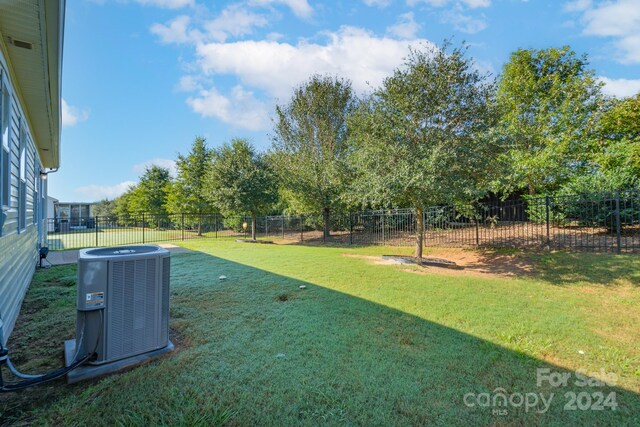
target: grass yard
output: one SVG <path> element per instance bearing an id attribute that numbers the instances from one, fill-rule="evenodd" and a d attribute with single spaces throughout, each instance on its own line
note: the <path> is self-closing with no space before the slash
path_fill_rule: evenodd
<path id="1" fill-rule="evenodd" d="M 60 250 L 101 246 L 110 246 L 136 244 L 157 242 L 174 241 L 197 237 L 197 233 L 186 229 L 183 234 L 182 230 L 168 229 L 155 229 L 130 227 L 120 229 L 116 228 L 112 229 L 107 228 L 96 231 L 95 229 L 77 230 L 65 233 L 48 233 L 47 238 L 47 246 L 52 250 Z M 209 233 L 204 233 L 205 237 L 215 237 L 215 233 L 211 232 Z"/>
<path id="2" fill-rule="evenodd" d="M 59 382 L 20 393 L 0 395 L 1 423 L 157 425 L 161 424 L 222 425 L 640 425 L 640 257 L 565 253 L 545 254 L 445 252 L 432 255 L 471 258 L 483 268 L 458 270 L 401 265 L 383 265 L 374 261 L 382 254 L 410 254 L 410 249 L 382 247 L 365 248 L 243 244 L 227 240 L 198 240 L 179 243 L 195 251 L 172 256 L 171 326 L 178 350 L 169 356 L 121 374 L 69 387 Z M 75 266 L 64 266 L 37 272 L 24 304 L 20 320 L 9 342 L 15 362 L 26 371 L 44 370 L 62 364 L 62 341 L 74 336 Z M 551 374 L 568 374 L 567 386 L 552 387 L 547 380 L 537 385 L 537 368 Z M 520 395 L 531 402 L 541 394 L 551 404 L 546 411 L 542 401 L 528 408 L 518 405 Z M 576 371 L 591 373 L 592 387 L 581 387 Z M 610 385 L 597 384 L 595 378 L 609 375 Z M 501 407 L 501 392 L 513 401 Z"/>

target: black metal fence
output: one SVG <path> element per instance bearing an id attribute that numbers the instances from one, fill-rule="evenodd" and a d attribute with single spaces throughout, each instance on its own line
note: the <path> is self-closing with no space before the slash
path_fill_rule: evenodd
<path id="1" fill-rule="evenodd" d="M 465 206 L 434 206 L 424 210 L 424 246 L 541 248 L 615 252 L 640 252 L 640 190 L 577 196 L 542 197 Z M 217 214 L 173 214 L 165 215 L 141 214 L 136 216 L 91 218 L 74 225 L 55 219 L 49 219 L 47 224 L 49 249 L 55 250 L 88 247 L 176 241 L 200 238 L 248 238 L 251 234 L 251 220 L 247 215 L 225 216 Z M 256 219 L 256 232 L 258 238 L 302 242 L 336 242 L 345 244 L 406 246 L 415 244 L 416 228 L 416 211 L 412 209 L 392 209 L 349 213 L 331 212 L 330 237 L 323 236 L 323 214 L 292 216 L 261 216 Z"/>

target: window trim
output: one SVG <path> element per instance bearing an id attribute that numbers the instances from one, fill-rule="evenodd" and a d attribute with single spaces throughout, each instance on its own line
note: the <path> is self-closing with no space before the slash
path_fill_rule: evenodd
<path id="1" fill-rule="evenodd" d="M 36 150 L 32 143 L 31 148 L 31 152 L 33 160 L 33 181 L 32 204 L 32 221 L 34 225 L 38 225 L 39 221 L 39 212 L 40 204 L 39 200 L 40 196 L 41 188 L 39 188 L 40 182 L 40 175 L 39 171 L 40 169 L 36 155 Z"/>
<path id="2" fill-rule="evenodd" d="M 3 211 L 11 209 L 11 193 L 10 189 L 11 183 L 11 150 L 11 95 L 4 70 L 0 69 L 0 166 L 7 165 L 7 169 L 3 168 L 0 174 L 0 205 Z M 7 147 L 5 147 L 5 136 L 2 131 L 5 124 L 3 118 L 6 117 L 6 139 Z M 9 101 L 5 105 L 5 99 Z M 5 185 L 7 190 L 5 193 Z"/>
<path id="3" fill-rule="evenodd" d="M 27 191 L 26 168 L 26 141 L 27 137 L 26 132 L 26 127 L 23 119 L 21 118 L 19 122 L 19 154 L 18 161 L 19 165 L 18 176 L 18 208 L 17 206 L 18 214 L 18 233 L 22 233 L 27 229 L 26 212 Z"/>

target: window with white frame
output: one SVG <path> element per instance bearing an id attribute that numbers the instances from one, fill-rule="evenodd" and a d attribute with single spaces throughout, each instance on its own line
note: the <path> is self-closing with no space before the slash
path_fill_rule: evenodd
<path id="1" fill-rule="evenodd" d="M 23 231 L 26 227 L 26 201 L 27 197 L 26 186 L 26 127 L 23 120 L 20 121 L 19 146 L 19 196 L 18 229 L 19 231 Z"/>
<path id="2" fill-rule="evenodd" d="M 0 205 L 4 208 L 10 206 L 11 157 L 10 140 L 10 110 L 11 106 L 9 93 L 4 72 L 0 77 L 0 164 L 1 168 L 0 177 Z"/>
<path id="3" fill-rule="evenodd" d="M 39 169 L 37 166 L 37 160 L 35 148 L 32 147 L 33 171 L 33 181 L 32 214 L 33 224 L 38 224 L 39 214 L 39 188 L 40 176 Z"/>

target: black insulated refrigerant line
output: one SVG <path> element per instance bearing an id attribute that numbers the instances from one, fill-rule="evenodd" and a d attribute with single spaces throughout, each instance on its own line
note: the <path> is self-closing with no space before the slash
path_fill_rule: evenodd
<path id="1" fill-rule="evenodd" d="M 62 377 L 71 371 L 81 366 L 90 360 L 94 355 L 99 344 L 100 336 L 98 336 L 93 350 L 78 360 L 78 355 L 74 358 L 75 362 L 68 366 L 42 375 L 28 375 L 20 373 L 11 363 L 8 353 L 8 349 L 3 345 L 4 339 L 4 335 L 2 329 L 2 319 L 0 314 L 0 392 L 11 392 L 20 390 L 45 383 Z M 15 377 L 24 378 L 22 381 L 4 381 L 2 373 L 2 368 L 5 364 Z M 103 321 L 103 313 L 100 309 L 101 317 L 101 324 Z M 78 349 L 84 337 L 81 335 Z"/>

